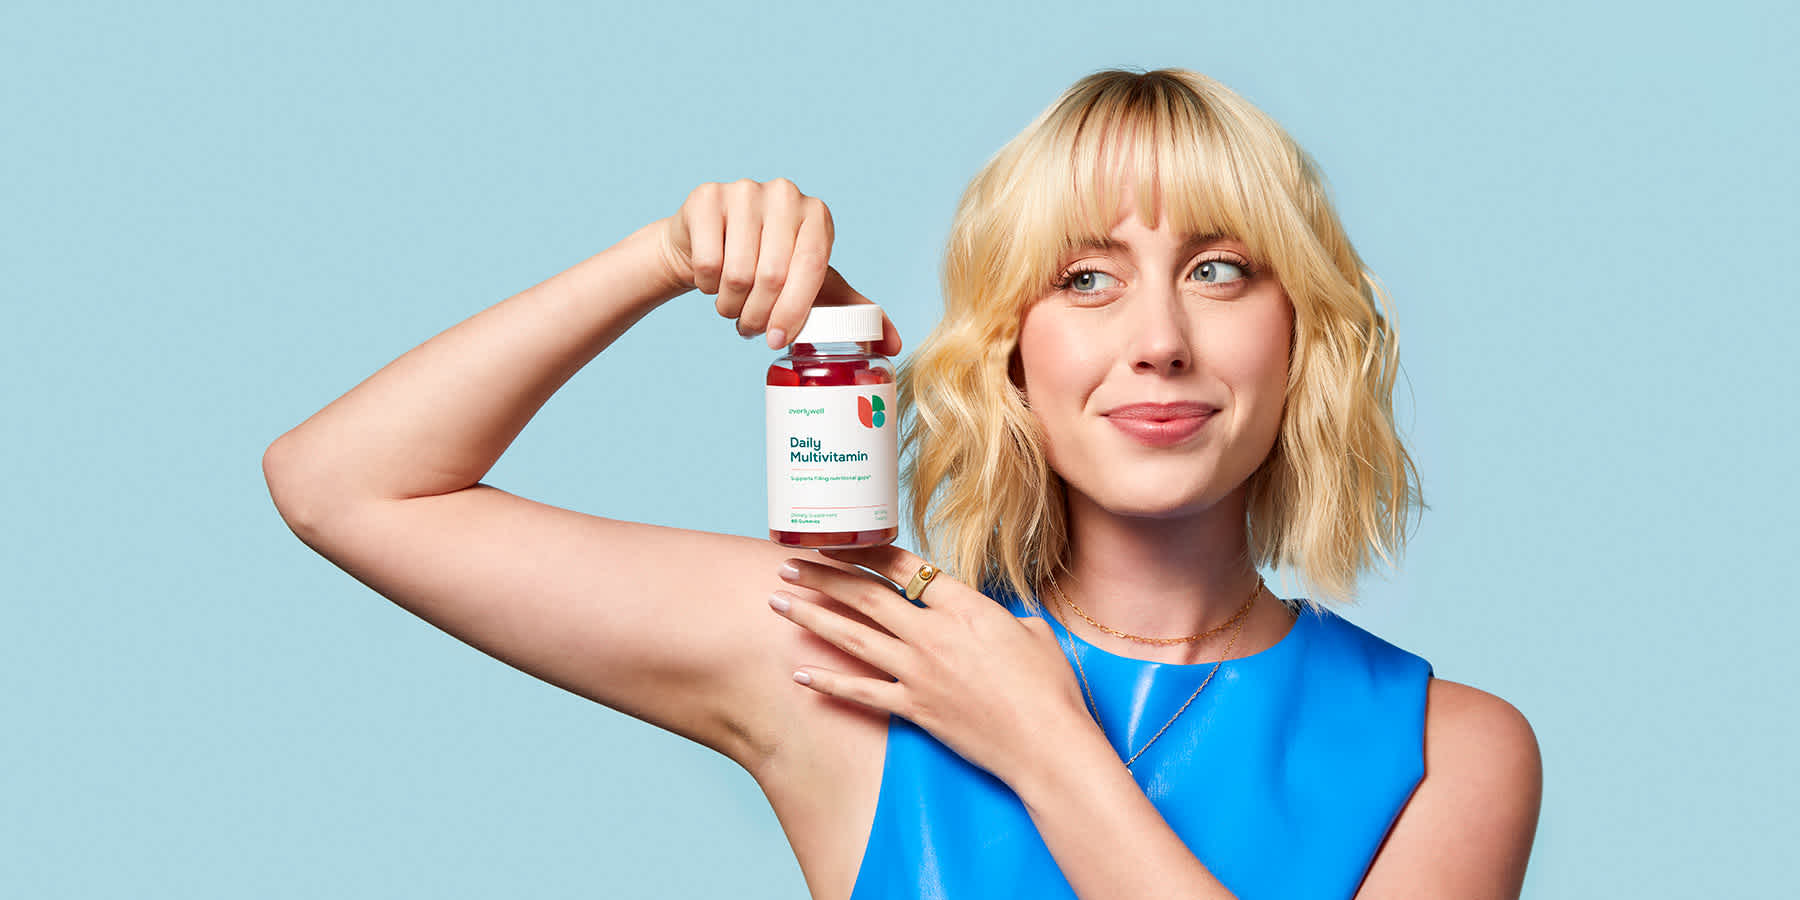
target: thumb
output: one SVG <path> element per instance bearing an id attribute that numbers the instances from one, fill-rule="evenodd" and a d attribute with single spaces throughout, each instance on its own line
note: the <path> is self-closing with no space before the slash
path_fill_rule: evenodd
<path id="1" fill-rule="evenodd" d="M 814 306 L 835 306 L 861 304 L 873 304 L 872 300 L 851 287 L 834 267 L 828 266 L 825 277 L 815 301 Z M 874 348 L 884 356 L 896 356 L 902 348 L 901 337 L 883 309 L 883 337 Z"/>

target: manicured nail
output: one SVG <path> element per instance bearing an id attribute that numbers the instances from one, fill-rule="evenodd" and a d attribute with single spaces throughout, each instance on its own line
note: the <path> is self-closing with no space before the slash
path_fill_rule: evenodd
<path id="1" fill-rule="evenodd" d="M 770 595 L 769 600 L 770 606 L 777 611 L 785 613 L 791 608 L 791 601 L 789 596 L 781 592 L 775 592 Z"/>
<path id="2" fill-rule="evenodd" d="M 807 673 L 800 671 L 793 672 L 793 679 L 798 683 L 804 685 L 808 685 L 812 683 L 812 677 Z"/>
<path id="3" fill-rule="evenodd" d="M 799 577 L 799 570 L 793 563 L 789 562 L 784 564 L 779 571 L 780 576 L 785 580 L 793 581 Z"/>
<path id="4" fill-rule="evenodd" d="M 786 345 L 786 332 L 780 328 L 774 328 L 769 331 L 767 336 L 768 344 L 771 349 L 779 349 Z"/>

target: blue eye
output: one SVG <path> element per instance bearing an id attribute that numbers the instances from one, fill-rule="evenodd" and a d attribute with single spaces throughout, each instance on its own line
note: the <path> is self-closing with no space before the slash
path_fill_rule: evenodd
<path id="1" fill-rule="evenodd" d="M 1075 269 L 1065 274 L 1056 284 L 1057 288 L 1065 290 L 1071 289 L 1077 280 L 1089 275 L 1107 278 L 1112 276 L 1094 269 Z M 1087 293 L 1088 291 L 1076 289 L 1076 293 Z"/>
<path id="2" fill-rule="evenodd" d="M 1219 285 L 1230 284 L 1251 279 L 1257 274 L 1247 263 L 1225 258 L 1214 258 L 1201 261 L 1194 271 L 1202 276 L 1201 283 Z M 1076 287 L 1076 282 L 1086 276 L 1113 278 L 1108 274 L 1092 268 L 1076 268 L 1065 273 L 1053 285 L 1059 290 L 1072 290 L 1078 294 L 1092 293 L 1087 288 L 1094 286 L 1091 281 L 1080 287 Z M 1223 281 L 1209 279 L 1218 277 L 1220 266 L 1236 272 L 1238 277 Z"/>
<path id="3" fill-rule="evenodd" d="M 1254 273 L 1247 265 L 1228 259 L 1210 259 L 1202 262 L 1196 269 L 1196 273 L 1209 273 L 1216 274 L 1219 266 L 1224 265 L 1227 269 L 1236 270 L 1241 277 L 1231 280 L 1248 280 Z M 1206 283 L 1218 284 L 1226 282 L 1211 281 Z"/>

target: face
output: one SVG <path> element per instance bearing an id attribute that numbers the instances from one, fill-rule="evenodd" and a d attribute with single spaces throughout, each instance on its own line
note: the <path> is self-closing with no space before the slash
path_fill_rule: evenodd
<path id="1" fill-rule="evenodd" d="M 1120 248 L 1079 250 L 1063 260 L 1062 277 L 1025 311 L 1013 374 L 1046 436 L 1049 461 L 1072 493 L 1118 515 L 1170 518 L 1202 512 L 1238 490 L 1267 457 L 1277 437 L 1284 403 L 1294 309 L 1272 273 L 1252 271 L 1246 245 L 1231 239 L 1189 244 L 1165 223 L 1146 224 L 1128 204 L 1112 234 Z M 1217 407 L 1195 427 L 1190 413 L 1164 411 L 1134 422 L 1120 408 L 1137 404 L 1185 404 Z"/>

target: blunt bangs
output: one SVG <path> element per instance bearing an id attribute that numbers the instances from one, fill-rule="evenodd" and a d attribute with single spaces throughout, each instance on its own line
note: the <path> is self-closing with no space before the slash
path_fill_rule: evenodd
<path id="1" fill-rule="evenodd" d="M 1025 185 L 1024 220 L 1016 223 L 1036 290 L 1025 301 L 1043 295 L 1070 255 L 1107 242 L 1123 217 L 1125 191 L 1130 191 L 1131 204 L 1147 227 L 1155 227 L 1165 215 L 1177 235 L 1235 239 L 1245 244 L 1254 265 L 1263 265 L 1272 256 L 1274 223 L 1254 214 L 1249 198 L 1269 195 L 1274 186 L 1265 181 L 1250 184 L 1246 174 L 1255 170 L 1238 158 L 1222 124 L 1188 94 L 1154 82 L 1110 86 L 1087 100 L 1086 116 L 1070 117 L 1069 126 L 1053 132 L 1029 154 L 1040 161 L 1061 160 L 1064 164 L 1026 167 L 1038 183 Z"/>

